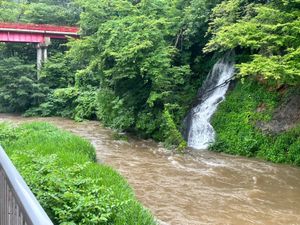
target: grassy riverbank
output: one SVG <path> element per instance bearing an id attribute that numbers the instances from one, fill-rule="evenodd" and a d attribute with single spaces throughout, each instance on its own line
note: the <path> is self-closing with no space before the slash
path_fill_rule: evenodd
<path id="1" fill-rule="evenodd" d="M 72 225 L 79 224 L 114 224 L 118 225 L 131 224 L 137 224 L 141 225 L 156 224 L 151 214 L 136 200 L 133 192 L 125 180 L 115 171 L 109 167 L 95 163 L 95 151 L 92 145 L 81 138 L 67 132 L 60 130 L 53 126 L 46 123 L 34 123 L 24 124 L 14 128 L 11 124 L 0 123 L 0 143 L 5 149 L 15 165 L 22 175 L 52 220 L 56 224 Z"/>
<path id="2" fill-rule="evenodd" d="M 226 100 L 221 104 L 213 118 L 212 122 L 217 134 L 217 138 L 215 143 L 211 148 L 212 150 L 251 157 L 257 157 L 277 163 L 287 163 L 300 166 L 300 126 L 299 121 L 290 120 L 293 116 L 300 112 L 291 112 L 294 104 L 288 105 L 287 109 L 277 107 L 287 104 L 288 99 L 292 96 L 297 97 L 297 88 L 287 88 L 281 91 L 277 90 L 273 87 L 266 84 L 261 84 L 254 80 L 248 79 L 243 85 L 240 81 L 233 90 L 229 92 Z M 281 123 L 283 119 L 290 119 L 287 123 L 290 123 L 291 128 L 277 132 L 261 129 L 261 124 L 267 124 L 271 130 L 276 124 Z M 276 121 L 274 116 L 276 112 L 284 115 L 280 119 Z M 270 122 L 275 120 L 275 124 Z"/>

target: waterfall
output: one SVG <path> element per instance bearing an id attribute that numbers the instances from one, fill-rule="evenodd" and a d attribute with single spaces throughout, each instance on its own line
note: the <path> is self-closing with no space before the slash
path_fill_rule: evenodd
<path id="1" fill-rule="evenodd" d="M 199 104 L 192 109 L 190 113 L 189 129 L 187 134 L 188 142 L 188 146 L 197 149 L 206 149 L 215 139 L 215 132 L 211 124 L 210 125 L 210 120 L 216 110 L 219 103 L 225 99 L 225 95 L 227 91 L 229 86 L 229 82 L 234 74 L 234 63 L 230 61 L 231 54 L 229 54 L 215 64 L 207 79 L 204 83 L 198 94 L 200 99 Z"/>

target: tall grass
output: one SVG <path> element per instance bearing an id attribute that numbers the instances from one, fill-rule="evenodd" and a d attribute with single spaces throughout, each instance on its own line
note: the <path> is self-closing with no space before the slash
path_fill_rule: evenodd
<path id="1" fill-rule="evenodd" d="M 111 168 L 107 166 L 95 163 L 95 151 L 92 145 L 88 142 L 79 137 L 59 129 L 46 123 L 35 122 L 14 127 L 8 124 L 0 124 L 0 142 L 6 150 L 8 154 L 48 214 L 55 224 L 69 225 L 80 224 L 105 224 L 128 225 L 133 224 L 140 225 L 157 224 L 152 216 L 136 199 L 133 192 L 126 181 L 115 171 Z"/>

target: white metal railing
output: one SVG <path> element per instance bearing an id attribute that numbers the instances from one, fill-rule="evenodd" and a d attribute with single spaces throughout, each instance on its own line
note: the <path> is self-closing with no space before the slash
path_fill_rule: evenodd
<path id="1" fill-rule="evenodd" d="M 53 225 L 53 224 L 46 213 L 37 200 L 9 158 L 0 145 L 0 225 Z"/>

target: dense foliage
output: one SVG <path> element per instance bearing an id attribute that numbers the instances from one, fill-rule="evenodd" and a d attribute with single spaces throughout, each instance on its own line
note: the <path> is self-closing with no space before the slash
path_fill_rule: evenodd
<path id="1" fill-rule="evenodd" d="M 68 41 L 54 40 L 49 48 L 49 59 L 37 76 L 35 64 L 36 52 L 34 44 L 0 44 L 0 112 L 20 112 L 26 115 L 55 116 L 69 117 L 79 121 L 86 119 L 98 119 L 105 125 L 117 130 L 132 132 L 142 137 L 164 142 L 169 147 L 186 148 L 186 143 L 182 135 L 182 121 L 194 103 L 198 90 L 215 61 L 226 52 L 236 50 L 237 78 L 242 78 L 221 105 L 212 122 L 217 134 L 216 142 L 211 148 L 216 151 L 261 158 L 276 162 L 300 165 L 300 126 L 279 134 L 266 134 L 256 126 L 257 122 L 271 120 L 274 109 L 286 97 L 274 89 L 284 84 L 286 89 L 299 88 L 300 78 L 300 0 L 100 0 L 19 0 L 0 0 L 0 22 L 39 23 L 80 26 L 82 38 Z M 155 224 L 153 218 L 136 200 L 127 183 L 112 169 L 94 163 L 95 152 L 91 145 L 84 140 L 46 124 L 35 123 L 14 127 L 0 123 L 0 141 L 55 224 Z M 258 110 L 263 104 L 264 110 Z"/>
<path id="2" fill-rule="evenodd" d="M 78 224 L 93 224 L 102 225 L 117 224 L 121 225 L 128 224 L 138 224 L 145 225 L 156 224 L 150 213 L 141 206 L 136 200 L 132 191 L 122 177 L 109 167 L 95 163 L 95 151 L 91 144 L 84 140 L 69 133 L 60 130 L 46 123 L 38 123 L 24 124 L 16 128 L 8 124 L 0 123 L 0 144 L 4 146 L 13 162 L 41 204 L 55 224 L 73 225 Z"/>
<path id="3" fill-rule="evenodd" d="M 188 2 L 180 0 L 172 1 L 129 1 L 125 0 L 103 1 L 80 1 L 60 3 L 48 0 L 41 3 L 30 2 L 30 4 L 23 2 L 19 4 L 7 1 L 2 13 L 11 12 L 11 17 L 1 17 L 8 21 L 31 22 L 37 23 L 72 24 L 69 20 L 61 18 L 55 14 L 53 18 L 44 17 L 34 12 L 43 4 L 47 4 L 42 12 L 51 10 L 64 13 L 56 13 L 62 17 L 70 19 L 69 11 L 73 9 L 74 14 L 81 12 L 80 24 L 82 36 L 81 40 L 75 40 L 68 44 L 69 48 L 66 54 L 56 53 L 59 47 L 55 46 L 54 53 L 41 72 L 41 79 L 37 82 L 48 87 L 46 99 L 39 100 L 39 104 L 33 104 L 18 111 L 27 111 L 25 115 L 55 115 L 74 118 L 77 120 L 98 118 L 106 125 L 119 130 L 132 131 L 146 138 L 151 137 L 159 141 L 163 141 L 169 146 L 176 146 L 185 147 L 185 142 L 180 134 L 181 124 L 195 96 L 197 91 L 209 69 L 210 64 L 200 64 L 204 61 L 210 62 L 210 58 L 202 55 L 201 50 L 206 42 L 205 34 L 208 26 L 208 15 L 213 6 L 219 2 L 193 0 Z M 34 55 L 26 61 L 33 64 Z M 10 58 L 15 54 L 8 54 Z M 8 98 L 14 98 L 11 94 Z"/>
<path id="4" fill-rule="evenodd" d="M 174 45 L 174 38 L 179 28 L 180 11 L 173 2 L 158 1 L 155 5 L 149 1 L 144 1 L 138 4 L 133 4 L 127 1 L 103 1 L 89 2 L 83 1 L 79 2 L 84 9 L 80 23 L 84 33 L 89 35 L 87 37 L 71 44 L 71 48 L 68 54 L 73 56 L 74 60 L 82 62 L 87 62 L 85 67 L 77 72 L 78 82 L 79 87 L 91 82 L 95 83 L 98 90 L 98 96 L 99 108 L 97 112 L 98 118 L 108 125 L 116 129 L 135 130 L 140 132 L 147 137 L 154 137 L 160 141 L 170 131 L 160 124 L 166 123 L 167 127 L 180 125 L 180 121 L 186 112 L 185 108 L 189 103 L 181 96 L 187 94 L 191 73 L 188 65 L 177 60 L 179 50 Z M 97 17 L 100 13 L 104 19 L 99 18 L 96 23 L 90 23 L 91 18 Z M 175 141 L 180 143 L 184 140 L 169 140 L 171 145 Z M 92 82 L 85 79 L 91 79 L 90 74 L 94 75 Z M 95 11 L 95 4 L 99 10 Z M 178 132 L 176 128 L 173 132 Z M 170 117 L 166 118 L 167 113 Z"/>
<path id="5" fill-rule="evenodd" d="M 300 73 L 300 52 L 299 31 L 300 1 L 288 0 L 258 1 L 226 0 L 214 8 L 211 17 L 209 32 L 212 36 L 203 51 L 224 51 L 236 48 L 237 56 L 237 75 L 241 77 L 251 76 L 238 85 L 229 95 L 226 101 L 222 103 L 212 121 L 217 133 L 217 139 L 212 149 L 229 153 L 250 156 L 255 156 L 275 162 L 285 162 L 300 165 L 300 153 L 299 144 L 300 138 L 299 126 L 291 130 L 277 134 L 266 134 L 256 126 L 257 122 L 271 120 L 275 107 L 284 102 L 285 96 L 275 90 L 283 84 L 288 84 L 296 87 L 287 89 L 294 90 L 299 89 Z M 262 105 L 266 108 L 263 112 L 258 110 Z M 269 80 L 260 83 L 256 80 Z"/>
<path id="6" fill-rule="evenodd" d="M 65 76 L 55 78 L 53 73 L 52 78 L 38 80 L 37 72 L 35 67 L 36 57 L 36 50 L 34 44 L 16 44 L 12 43 L 4 44 L 0 43 L 0 72 L 1 76 L 0 85 L 0 108 L 1 112 L 24 112 L 30 108 L 37 106 L 42 103 L 53 88 L 57 88 L 57 82 L 65 86 L 66 83 L 61 83 Z M 48 23 L 62 25 L 71 25 L 76 23 L 79 18 L 79 8 L 69 1 L 46 0 L 42 1 L 12 1 L 4 0 L 0 2 L 0 22 L 38 23 Z M 64 44 L 64 41 L 54 41 L 50 47 L 50 56 L 54 55 L 54 60 L 60 56 L 59 52 L 65 49 L 61 44 Z M 62 69 L 60 73 L 65 73 Z"/>
<path id="7" fill-rule="evenodd" d="M 21 0 L 15 1 L 5 0 L 1 0 L 0 5 L 0 22 L 9 22 L 32 23 L 37 23 L 41 24 L 45 23 L 63 25 L 71 25 L 76 23 L 79 19 L 80 9 L 73 2 L 69 0 L 65 0 L 61 1 L 59 0 L 44 0 L 40 1 L 36 0 Z"/>
<path id="8" fill-rule="evenodd" d="M 7 0 L 1 2 L 0 21 L 9 21 L 79 25 L 81 29 L 81 38 L 68 43 L 54 42 L 50 50 L 51 57 L 40 73 L 41 79 L 37 81 L 31 79 L 30 84 L 24 85 L 24 96 L 28 96 L 29 103 L 22 101 L 22 107 L 7 109 L 6 105 L 14 102 L 17 95 L 6 91 L 5 88 L 10 82 L 9 78 L 0 83 L 0 97 L 4 96 L 0 102 L 1 111 L 27 111 L 25 115 L 54 115 L 74 118 L 79 121 L 85 119 L 99 119 L 106 125 L 115 129 L 133 132 L 145 138 L 153 138 L 158 141 L 162 141 L 168 146 L 179 146 L 183 149 L 186 145 L 181 133 L 183 120 L 192 106 L 201 85 L 213 63 L 225 52 L 235 49 L 237 65 L 237 74 L 240 79 L 250 75 L 253 79 L 267 79 L 275 85 L 298 85 L 300 80 L 299 25 L 300 4 L 298 0 L 172 0 L 105 0 L 101 1 L 91 0 L 58 1 L 52 0 L 15 2 Z M 34 63 L 35 56 L 33 46 L 21 47 L 13 44 L 0 47 L 1 55 L 6 58 L 17 57 L 28 65 Z M 36 96 L 26 88 L 35 87 L 39 94 Z M 8 61 L 1 58 L 3 66 L 8 65 Z M 12 71 L 8 77 L 19 72 Z M 245 85 L 250 81 L 245 78 Z"/>
<path id="9" fill-rule="evenodd" d="M 279 163 L 288 163 L 300 166 L 300 124 L 291 130 L 279 134 L 265 133 L 257 127 L 257 123 L 263 121 L 270 121 L 272 118 L 272 114 L 276 106 L 283 101 L 291 93 L 280 94 L 274 90 L 270 91 L 267 87 L 252 80 L 247 80 L 245 84 L 238 83 L 235 89 L 229 93 L 225 102 L 221 103 L 219 109 L 213 118 L 212 123 L 217 133 L 217 139 L 215 143 L 211 148 L 212 150 L 252 157 L 257 157 Z"/>
<path id="10" fill-rule="evenodd" d="M 26 65 L 22 59 L 16 57 L 12 57 L 6 59 L 0 60 L 0 72 L 1 76 L 0 83 L 0 110 L 3 112 L 9 111 L 12 112 L 19 112 L 32 106 L 36 105 L 45 97 L 44 92 L 46 88 L 42 86 L 44 85 L 36 82 L 36 72 L 32 65 Z"/>
<path id="11" fill-rule="evenodd" d="M 277 80 L 281 83 L 287 83 L 294 84 L 300 81 L 300 29 L 300 2 L 297 0 L 274 0 L 270 1 L 258 0 L 226 0 L 213 9 L 212 20 L 209 31 L 213 34 L 212 38 L 206 46 L 205 51 L 213 51 L 218 50 L 224 51 L 233 49 L 238 47 L 246 51 L 246 57 L 238 66 L 240 76 L 246 76 L 251 75 L 258 76 L 262 76 L 267 79 L 273 79 Z"/>

